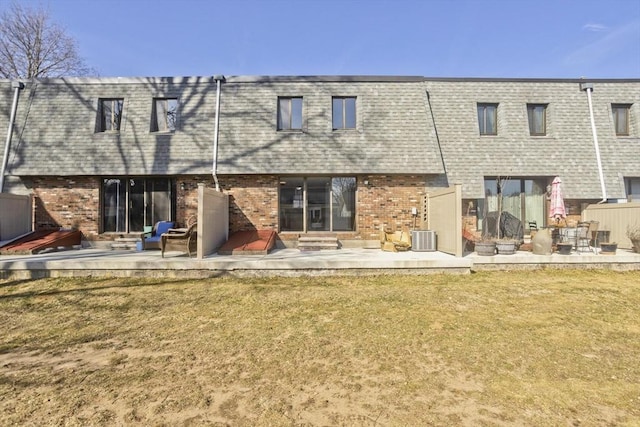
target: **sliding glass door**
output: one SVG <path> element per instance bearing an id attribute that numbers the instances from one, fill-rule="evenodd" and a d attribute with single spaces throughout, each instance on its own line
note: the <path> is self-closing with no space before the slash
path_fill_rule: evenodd
<path id="1" fill-rule="evenodd" d="M 103 179 L 102 194 L 102 204 L 103 232 L 142 232 L 145 226 L 152 226 L 158 221 L 172 219 L 175 205 L 172 181 L 166 178 L 137 178 L 115 177 Z"/>
<path id="2" fill-rule="evenodd" d="M 352 177 L 287 177 L 280 180 L 280 227 L 281 231 L 311 232 L 316 231 L 355 231 L 355 195 L 356 179 Z"/>
<path id="3" fill-rule="evenodd" d="M 485 178 L 485 199 L 480 201 L 479 206 L 483 208 L 478 209 L 479 220 L 478 225 L 482 223 L 483 213 L 493 212 L 498 210 L 499 196 L 498 186 L 500 186 L 502 197 L 502 208 L 503 212 L 508 212 L 520 219 L 526 229 L 528 223 L 534 221 L 540 226 L 544 226 L 545 222 L 545 179 L 520 179 L 516 178 L 506 179 Z"/>

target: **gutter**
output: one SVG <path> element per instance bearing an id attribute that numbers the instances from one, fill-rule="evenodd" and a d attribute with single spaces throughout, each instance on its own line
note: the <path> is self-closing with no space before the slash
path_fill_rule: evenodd
<path id="1" fill-rule="evenodd" d="M 20 90 L 24 89 L 24 83 L 17 81 L 12 81 L 11 86 L 14 90 L 14 95 L 7 135 L 4 152 L 2 167 L 0 173 L 0 193 L 4 192 L 3 191 L 4 185 L 4 179 L 6 170 L 8 163 L 9 154 L 11 143 L 15 119 L 18 104 L 19 92 Z"/>
<path id="2" fill-rule="evenodd" d="M 603 203 L 607 201 L 607 197 L 600 153 L 598 142 L 597 133 L 595 123 L 593 110 L 591 93 L 593 92 L 593 83 L 581 83 L 580 86 L 581 90 L 586 91 L 587 95 L 590 117 L 593 138 L 599 176 L 600 182 L 601 183 L 602 199 L 599 203 Z"/>
<path id="3" fill-rule="evenodd" d="M 225 77 L 222 75 L 217 75 L 213 77 L 217 84 L 215 116 L 214 141 L 213 150 L 213 154 L 212 175 L 215 183 L 215 187 L 216 191 L 220 191 L 219 183 L 217 175 L 218 152 L 219 132 L 220 104 L 221 90 L 221 82 L 225 80 Z"/>

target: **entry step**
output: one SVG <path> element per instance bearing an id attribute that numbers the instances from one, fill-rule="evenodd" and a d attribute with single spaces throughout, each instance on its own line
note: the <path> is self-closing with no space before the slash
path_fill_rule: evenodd
<path id="1" fill-rule="evenodd" d="M 111 249 L 119 249 L 132 250 L 136 250 L 138 241 L 139 243 L 141 238 L 131 237 L 121 237 L 115 239 L 113 243 L 110 244 Z"/>
<path id="2" fill-rule="evenodd" d="M 298 240 L 298 248 L 302 251 L 331 250 L 339 249 L 339 245 L 337 235 L 331 234 L 305 234 L 303 235 L 299 235 Z"/>

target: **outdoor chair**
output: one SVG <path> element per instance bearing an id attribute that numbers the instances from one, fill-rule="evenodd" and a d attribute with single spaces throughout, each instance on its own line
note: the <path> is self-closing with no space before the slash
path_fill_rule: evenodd
<path id="1" fill-rule="evenodd" d="M 380 232 L 381 249 L 384 251 L 396 252 L 401 251 L 408 251 L 411 247 L 411 234 L 407 231 L 398 231 L 391 233 L 386 232 L 382 226 Z"/>
<path id="2" fill-rule="evenodd" d="M 197 235 L 197 222 L 195 222 L 187 228 L 183 229 L 170 229 L 161 235 L 161 254 L 163 258 L 167 245 L 167 244 L 172 245 L 181 246 L 190 258 L 192 252 L 196 249 Z"/>
<path id="3" fill-rule="evenodd" d="M 592 251 L 597 254 L 595 246 L 596 242 L 592 248 L 590 243 L 592 236 L 592 232 L 597 232 L 598 222 L 580 222 L 577 224 L 576 241 L 576 253 L 586 252 L 590 252 Z"/>
<path id="4" fill-rule="evenodd" d="M 146 232 L 141 234 L 142 250 L 152 249 L 161 249 L 161 235 L 169 230 L 175 226 L 175 222 L 171 221 L 160 221 L 155 224 L 150 232 Z"/>

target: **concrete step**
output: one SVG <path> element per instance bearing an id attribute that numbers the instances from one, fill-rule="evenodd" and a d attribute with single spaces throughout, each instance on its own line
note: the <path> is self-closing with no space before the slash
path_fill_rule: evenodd
<path id="1" fill-rule="evenodd" d="M 302 251 L 333 250 L 338 249 L 339 245 L 337 235 L 331 234 L 307 234 L 303 235 L 299 235 L 298 240 L 298 248 Z"/>
<path id="2" fill-rule="evenodd" d="M 337 241 L 337 237 L 323 236 L 316 237 L 310 236 L 301 236 L 298 238 L 298 242 L 333 242 Z"/>
<path id="3" fill-rule="evenodd" d="M 116 249 L 137 250 L 137 243 L 140 242 L 140 238 L 132 237 L 121 237 L 115 239 L 110 245 L 111 249 Z"/>

